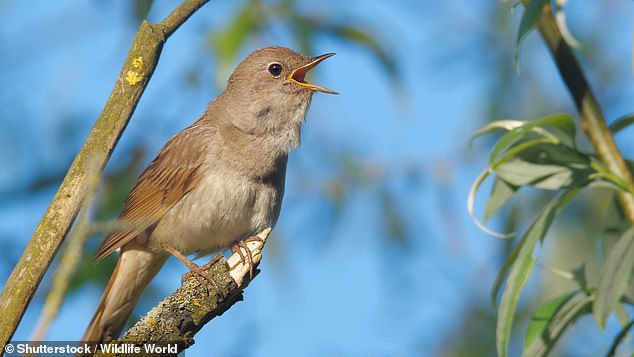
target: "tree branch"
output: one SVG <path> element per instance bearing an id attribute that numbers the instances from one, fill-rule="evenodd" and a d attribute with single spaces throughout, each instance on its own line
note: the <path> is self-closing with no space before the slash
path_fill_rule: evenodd
<path id="1" fill-rule="evenodd" d="M 207 271 L 215 280 L 222 291 L 220 292 L 209 282 L 202 286 L 197 279 L 190 277 L 182 286 L 156 306 L 127 331 L 121 339 L 111 342 L 116 345 L 130 345 L 141 346 L 151 344 L 159 345 L 168 343 L 176 346 L 179 353 L 194 344 L 194 335 L 207 323 L 213 318 L 222 314 L 238 301 L 243 300 L 242 292 L 253 279 L 249 275 L 249 264 L 243 261 L 239 253 L 235 253 L 227 260 L 223 257 L 210 267 Z M 272 228 L 267 228 L 256 236 L 262 240 L 253 240 L 248 242 L 247 246 L 251 253 L 255 269 L 262 258 L 262 250 Z M 256 269 L 253 278 L 258 274 Z M 147 352 L 142 347 L 141 352 Z"/>
<path id="2" fill-rule="evenodd" d="M 565 42 L 553 16 L 550 5 L 545 5 L 538 27 L 540 33 L 551 53 L 564 82 L 572 96 L 581 118 L 581 127 L 590 140 L 600 159 L 612 173 L 620 177 L 631 185 L 634 185 L 632 175 L 615 142 L 606 122 L 599 104 L 591 89 L 589 84 L 570 46 Z M 618 198 L 621 205 L 629 222 L 634 223 L 634 196 L 624 192 L 618 192 Z M 525 0 L 525 5 L 529 2 Z"/>
<path id="3" fill-rule="evenodd" d="M 142 23 L 126 59 L 122 71 L 104 108 L 71 166 L 67 174 L 4 287 L 0 296 L 0 314 L 2 321 L 0 328 L 0 349 L 1 351 L 12 336 L 48 267 L 68 232 L 78 212 L 88 186 L 88 169 L 94 167 L 102 171 L 131 116 L 155 69 L 164 44 L 169 36 L 190 16 L 209 0 L 185 0 L 160 24 L 149 24 L 146 20 Z"/>

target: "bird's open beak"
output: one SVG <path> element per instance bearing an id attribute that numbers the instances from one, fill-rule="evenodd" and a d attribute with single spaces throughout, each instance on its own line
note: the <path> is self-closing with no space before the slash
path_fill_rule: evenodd
<path id="1" fill-rule="evenodd" d="M 335 53 L 328 53 L 316 57 L 312 57 L 309 63 L 294 70 L 290 75 L 288 79 L 293 82 L 314 91 L 318 91 L 326 93 L 334 94 L 338 94 L 338 93 L 329 89 L 309 83 L 305 81 L 305 77 L 307 72 L 318 64 L 325 59 L 335 55 Z"/>

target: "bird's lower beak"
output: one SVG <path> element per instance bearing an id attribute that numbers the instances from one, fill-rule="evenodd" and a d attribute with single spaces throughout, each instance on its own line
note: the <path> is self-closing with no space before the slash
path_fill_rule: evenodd
<path id="1" fill-rule="evenodd" d="M 309 63 L 294 70 L 290 75 L 288 79 L 293 82 L 309 89 L 316 91 L 333 94 L 339 94 L 332 90 L 319 86 L 306 82 L 305 79 L 306 73 L 322 61 L 330 57 L 335 55 L 335 53 L 328 53 L 319 56 L 313 57 Z"/>

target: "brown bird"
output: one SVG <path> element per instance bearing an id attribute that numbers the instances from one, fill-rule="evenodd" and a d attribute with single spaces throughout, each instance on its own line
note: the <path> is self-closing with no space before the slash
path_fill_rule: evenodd
<path id="1" fill-rule="evenodd" d="M 200 273 L 202 269 L 185 257 L 191 254 L 206 255 L 229 247 L 277 221 L 284 191 L 288 151 L 300 145 L 300 131 L 314 92 L 337 93 L 305 81 L 306 72 L 335 53 L 330 53 L 315 57 L 308 57 L 283 47 L 266 47 L 253 52 L 240 63 L 230 77 L 225 91 L 211 102 L 202 116 L 188 127 L 171 138 L 141 175 L 126 199 L 120 217 L 121 222 L 130 222 L 134 228 L 115 232 L 108 236 L 96 253 L 98 260 L 119 249 L 121 253 L 117 265 L 82 340 L 98 342 L 117 338 L 141 294 L 171 254 L 183 261 L 194 272 Z"/>

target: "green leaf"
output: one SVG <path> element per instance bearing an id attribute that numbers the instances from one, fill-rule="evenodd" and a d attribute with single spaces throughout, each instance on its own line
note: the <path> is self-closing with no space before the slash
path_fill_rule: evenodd
<path id="1" fill-rule="evenodd" d="M 520 120 L 513 120 L 510 119 L 506 120 L 500 120 L 489 123 L 481 128 L 472 135 L 469 142 L 469 146 L 471 146 L 473 141 L 478 137 L 491 132 L 502 129 L 508 131 L 512 130 L 525 124 L 527 122 Z"/>
<path id="2" fill-rule="evenodd" d="M 596 173 L 590 166 L 590 158 L 577 151 L 561 144 L 543 143 L 531 144 L 525 148 L 515 147 L 507 153 L 504 158 L 499 160 L 494 168 L 497 175 L 512 185 L 519 186 L 529 185 L 542 189 L 553 190 L 575 186 L 587 185 L 591 178 Z"/>
<path id="3" fill-rule="evenodd" d="M 490 156 L 490 163 L 494 162 L 498 155 L 508 149 L 521 139 L 526 137 L 531 132 L 540 134 L 539 137 L 547 139 L 547 141 L 556 143 L 560 142 L 567 146 L 574 147 L 575 130 L 575 123 L 568 114 L 563 113 L 549 116 L 533 121 L 511 120 L 513 119 L 495 121 L 488 124 L 481 128 L 473 134 L 469 141 L 468 148 L 470 149 L 474 140 L 480 136 L 500 129 L 508 132 L 499 139 Z"/>
<path id="4" fill-rule="evenodd" d="M 536 262 L 536 260 L 530 256 L 527 256 L 517 262 L 509 274 L 507 281 L 507 286 L 502 296 L 497 322 L 496 331 L 496 346 L 499 356 L 506 357 L 508 352 L 508 346 L 510 338 L 511 330 L 518 301 L 524 287 Z"/>
<path id="5" fill-rule="evenodd" d="M 490 123 L 481 128 L 472 135 L 467 145 L 467 155 L 470 156 L 471 154 L 471 149 L 476 138 L 483 135 L 500 129 L 508 131 L 520 126 L 526 122 L 519 120 L 498 120 Z"/>
<path id="6" fill-rule="evenodd" d="M 536 261 L 532 256 L 538 241 L 543 239 L 554 218 L 562 207 L 579 192 L 579 188 L 572 188 L 552 199 L 545 207 L 509 255 L 498 275 L 492 293 L 495 306 L 497 293 L 506 271 L 510 269 L 502 295 L 498 313 L 496 332 L 496 345 L 498 353 L 501 357 L 506 357 L 514 316 L 521 293 L 529 278 Z"/>
<path id="7" fill-rule="evenodd" d="M 513 155 L 505 155 L 505 158 L 499 159 L 499 156 L 504 152 L 508 150 L 519 141 L 526 136 L 531 131 L 527 129 L 525 125 L 521 127 L 517 128 L 510 131 L 505 134 L 497 141 L 492 150 L 489 157 L 489 165 L 494 166 L 502 162 L 507 158 Z M 523 142 L 521 148 L 522 150 L 533 145 L 543 142 L 543 140 L 528 140 Z"/>
<path id="8" fill-rule="evenodd" d="M 565 165 L 574 169 L 588 169 L 590 165 L 591 157 L 565 145 L 547 143 L 540 146 L 532 151 L 525 151 L 520 156 L 524 159 L 543 164 L 552 164 Z"/>
<path id="9" fill-rule="evenodd" d="M 519 52 L 521 43 L 526 36 L 536 27 L 540 20 L 544 7 L 549 4 L 549 0 L 532 0 L 525 6 L 525 10 L 521 18 L 520 25 L 516 39 L 514 62 L 517 71 L 519 71 Z"/>
<path id="10" fill-rule="evenodd" d="M 540 356 L 546 356 L 556 343 L 565 329 L 583 315 L 590 312 L 592 297 L 586 297 L 582 299 L 572 299 L 579 291 L 564 294 L 545 303 L 540 306 L 532 317 L 527 333 L 524 344 L 524 351 L 523 356 L 527 357 Z"/>
<path id="11" fill-rule="evenodd" d="M 634 123 L 634 114 L 630 114 L 619 118 L 609 125 L 609 129 L 611 130 L 613 134 L 616 134 L 630 125 Z"/>
<path id="12" fill-rule="evenodd" d="M 588 165 L 588 158 L 574 149 L 575 124 L 571 117 L 566 114 L 556 114 L 537 120 L 528 122 L 516 120 L 504 120 L 491 123 L 478 130 L 471 138 L 471 143 L 476 137 L 495 130 L 502 129 L 508 131 L 497 142 L 492 150 L 489 160 L 489 168 L 478 177 L 472 185 L 467 202 L 468 210 L 476 225 L 484 231 L 495 236 L 506 238 L 510 237 L 514 234 L 500 234 L 489 230 L 483 225 L 491 216 L 495 212 L 512 196 L 519 186 L 530 184 L 538 188 L 551 189 L 556 189 L 568 187 L 583 181 L 587 181 L 587 177 L 592 173 Z M 474 213 L 474 205 L 476 192 L 493 170 L 507 184 L 517 187 L 512 189 L 496 182 L 494 189 L 487 203 L 482 222 L 478 221 Z"/>
<path id="13" fill-rule="evenodd" d="M 494 182 L 492 192 L 487 201 L 482 221 L 486 223 L 490 217 L 502 207 L 517 191 L 518 187 L 510 184 L 500 178 L 496 178 Z"/>
<path id="14" fill-rule="evenodd" d="M 614 309 L 615 314 L 621 326 L 623 326 L 628 323 L 629 319 L 630 321 L 630 316 L 625 305 L 625 304 L 620 301 L 618 301 Z"/>
<path id="15" fill-rule="evenodd" d="M 546 165 L 542 165 L 533 163 L 518 159 L 514 159 L 503 164 L 495 170 L 497 175 L 509 183 L 518 186 L 530 185 L 541 189 L 554 190 L 570 186 L 573 182 L 573 173 L 571 169 L 564 166 Z"/>
<path id="16" fill-rule="evenodd" d="M 574 140 L 576 132 L 576 127 L 574 121 L 571 116 L 565 113 L 558 113 L 536 120 L 527 122 L 525 125 L 526 130 L 540 127 L 548 131 L 549 135 L 544 135 L 544 137 L 551 138 L 554 136 L 561 142 L 568 146 L 573 147 L 574 145 Z"/>
<path id="17" fill-rule="evenodd" d="M 604 329 L 606 321 L 611 313 L 615 308 L 619 300 L 626 290 L 634 267 L 634 227 L 632 227 L 623 234 L 612 248 L 602 269 L 599 280 L 596 293 L 596 299 L 593 305 L 593 313 L 595 320 L 601 329 Z"/>
<path id="18" fill-rule="evenodd" d="M 558 138 L 567 141 L 574 140 L 576 132 L 576 127 L 574 121 L 568 113 L 558 113 L 556 114 L 550 115 L 540 119 L 529 122 L 525 125 L 529 128 L 543 127 L 547 130 Z M 553 130 L 554 128 L 558 130 Z"/>
<path id="19" fill-rule="evenodd" d="M 591 166 L 591 161 L 590 157 L 564 145 L 547 142 L 536 142 L 531 140 L 508 151 L 504 157 L 496 162 L 493 168 L 496 173 L 510 184 L 518 186 L 529 185 L 542 189 L 552 190 L 574 186 L 587 185 L 593 176 L 598 179 L 597 173 Z"/>
<path id="20" fill-rule="evenodd" d="M 481 222 L 480 222 L 475 214 L 474 209 L 476 195 L 478 190 L 482 184 L 491 173 L 491 172 L 488 168 L 478 176 L 474 181 L 472 185 L 468 194 L 467 201 L 467 208 L 468 212 L 472 219 L 475 225 L 480 229 L 486 233 L 499 238 L 510 238 L 516 234 L 513 232 L 504 234 L 493 231 L 489 229 Z"/>
<path id="21" fill-rule="evenodd" d="M 497 158 L 503 153 L 522 140 L 526 138 L 526 142 L 522 142 L 516 150 L 515 153 L 519 152 L 533 145 L 540 143 L 562 144 L 569 147 L 574 148 L 575 128 L 574 120 L 567 114 L 556 114 L 536 120 L 525 122 L 506 133 L 498 140 L 491 152 L 489 160 L 490 165 L 494 165 L 502 160 Z M 536 138 L 533 134 L 538 134 Z M 509 158 L 509 155 L 504 156 Z"/>
<path id="22" fill-rule="evenodd" d="M 554 317 L 556 313 L 560 310 L 562 306 L 578 293 L 580 291 L 576 291 L 572 292 L 569 292 L 547 301 L 539 306 L 533 315 L 529 324 L 524 343 L 524 350 L 528 350 L 531 344 L 535 343 L 535 341 L 545 333 L 549 323 Z"/>

